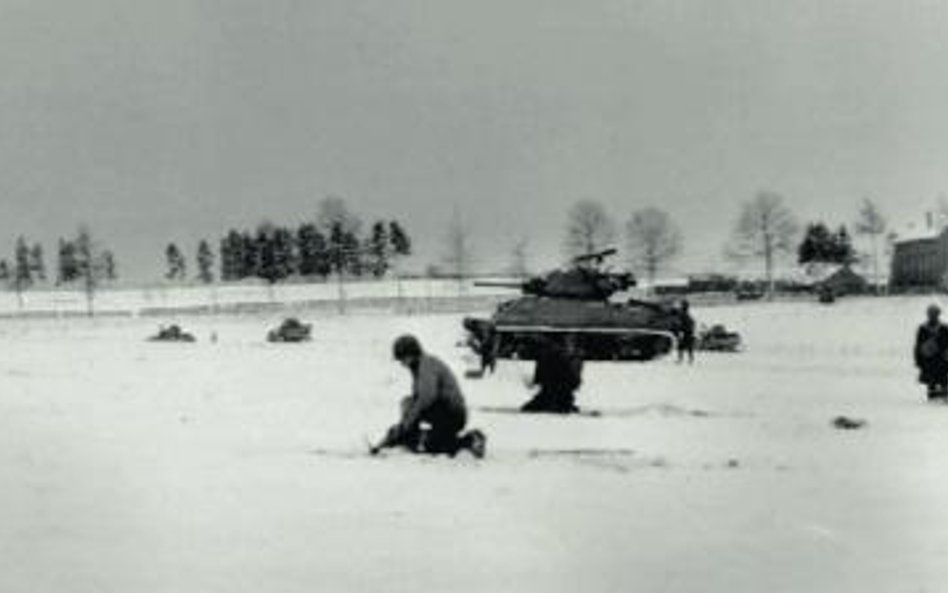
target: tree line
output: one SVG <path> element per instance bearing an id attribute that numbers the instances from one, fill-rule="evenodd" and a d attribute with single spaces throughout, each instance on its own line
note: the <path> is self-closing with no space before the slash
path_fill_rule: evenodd
<path id="1" fill-rule="evenodd" d="M 274 284 L 295 277 L 324 279 L 332 275 L 381 278 L 387 274 L 397 260 L 412 253 L 412 240 L 402 224 L 396 220 L 377 220 L 363 234 L 361 220 L 349 211 L 344 202 L 336 198 L 329 198 L 321 203 L 319 216 L 315 222 L 305 222 L 295 227 L 276 225 L 265 221 L 252 229 L 231 229 L 219 240 L 216 254 L 207 239 L 199 242 L 194 259 L 196 266 L 196 278 L 205 284 L 215 281 L 215 261 L 220 280 L 227 282 L 255 278 Z M 171 243 L 165 248 L 166 280 L 177 282 L 188 280 L 188 259 L 177 244 Z"/>
<path id="2" fill-rule="evenodd" d="M 114 253 L 110 249 L 104 248 L 95 240 L 88 228 L 82 226 L 74 237 L 60 237 L 57 243 L 55 277 L 55 286 L 80 286 L 85 294 L 90 315 L 92 311 L 95 291 L 102 283 L 116 280 L 118 275 Z M 21 236 L 16 240 L 12 259 L 0 258 L 0 281 L 16 292 L 21 307 L 24 292 L 38 284 L 46 284 L 50 282 L 43 247 L 39 242 L 29 242 L 25 237 Z"/>
<path id="3" fill-rule="evenodd" d="M 291 278 L 384 277 L 398 260 L 412 253 L 412 239 L 398 220 L 376 220 L 363 231 L 362 220 L 350 211 L 342 198 L 329 197 L 320 202 L 316 218 L 293 227 L 264 222 L 250 229 L 230 229 L 215 242 L 201 239 L 191 260 L 175 242 L 165 247 L 165 279 L 182 283 L 192 277 L 204 283 L 258 278 L 272 284 Z M 873 201 L 864 200 L 852 227 L 856 235 L 867 237 L 872 247 L 860 258 L 846 224 L 833 228 L 823 221 L 812 221 L 802 229 L 782 195 L 763 190 L 741 206 L 724 253 L 731 261 L 759 261 L 768 284 L 773 287 L 775 262 L 795 253 L 798 264 L 825 263 L 849 264 L 870 260 L 878 280 L 881 239 L 886 236 L 887 222 Z M 114 252 L 99 246 L 84 226 L 75 236 L 58 240 L 54 276 L 47 268 L 42 244 L 18 237 L 12 258 L 0 258 L 0 280 L 19 295 L 35 285 L 55 281 L 56 286 L 81 285 L 91 301 L 98 284 L 118 279 Z M 659 207 L 646 207 L 634 211 L 624 224 L 628 268 L 652 280 L 674 262 L 681 252 L 684 237 L 671 215 Z M 564 252 L 570 257 L 615 246 L 617 230 L 613 219 L 600 202 L 586 199 L 575 203 L 568 213 L 564 237 Z M 456 211 L 447 234 L 445 262 L 450 276 L 462 279 L 469 273 L 471 249 L 469 232 Z M 510 272 L 521 277 L 527 275 L 527 240 L 520 238 L 512 247 Z"/>
<path id="4" fill-rule="evenodd" d="M 758 261 L 762 266 L 764 276 L 772 292 L 774 285 L 774 269 L 778 260 L 794 254 L 799 264 L 827 263 L 849 265 L 862 259 L 853 244 L 852 236 L 846 225 L 841 225 L 834 231 L 822 220 L 807 224 L 801 240 L 798 220 L 782 195 L 771 191 L 761 191 L 742 205 L 724 249 L 726 258 L 735 262 Z M 670 215 L 660 208 L 646 207 L 633 212 L 625 226 L 625 236 L 630 268 L 652 281 L 660 271 L 667 269 L 681 252 L 683 235 Z M 564 252 L 570 257 L 598 251 L 613 246 L 616 239 L 616 228 L 612 218 L 602 204 L 593 200 L 581 200 L 573 205 L 568 214 L 564 237 Z M 877 284 L 879 279 L 880 241 L 887 231 L 886 219 L 872 200 L 864 199 L 853 224 L 855 233 L 868 239 L 871 247 L 865 258 L 870 261 Z"/>

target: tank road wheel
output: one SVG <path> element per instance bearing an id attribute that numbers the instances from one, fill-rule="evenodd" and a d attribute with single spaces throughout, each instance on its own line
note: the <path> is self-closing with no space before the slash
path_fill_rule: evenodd
<path id="1" fill-rule="evenodd" d="M 610 351 L 611 355 L 609 358 L 615 361 L 634 360 L 637 355 L 638 347 L 635 336 L 623 336 L 617 337 L 612 340 Z"/>
<path id="2" fill-rule="evenodd" d="M 642 361 L 650 361 L 660 356 L 667 354 L 672 350 L 673 342 L 670 337 L 662 335 L 636 335 L 629 336 L 619 341 L 619 347 L 617 350 L 620 354 L 621 359 L 625 360 Z"/>
<path id="3" fill-rule="evenodd" d="M 661 356 L 669 354 L 672 350 L 674 346 L 674 342 L 671 337 L 663 335 L 656 335 L 649 338 L 649 351 L 650 355 L 647 360 L 651 360 Z"/>

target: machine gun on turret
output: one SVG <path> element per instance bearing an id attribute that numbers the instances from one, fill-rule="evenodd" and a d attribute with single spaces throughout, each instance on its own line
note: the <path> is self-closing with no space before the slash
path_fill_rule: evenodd
<path id="1" fill-rule="evenodd" d="M 592 264 L 595 266 L 599 266 L 604 263 L 605 259 L 616 254 L 618 252 L 614 247 L 596 252 L 592 252 L 574 257 L 572 261 L 574 265 Z"/>

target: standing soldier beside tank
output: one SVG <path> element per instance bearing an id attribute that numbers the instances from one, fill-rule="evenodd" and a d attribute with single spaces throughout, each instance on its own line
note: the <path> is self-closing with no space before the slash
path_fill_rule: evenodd
<path id="1" fill-rule="evenodd" d="M 567 414 L 580 411 L 575 402 L 575 393 L 582 384 L 583 361 L 570 335 L 554 335 L 546 336 L 539 347 L 532 384 L 540 389 L 533 398 L 521 407 L 522 412 L 541 412 Z"/>
<path id="2" fill-rule="evenodd" d="M 676 334 L 678 342 L 678 363 L 682 363 L 687 355 L 689 364 L 693 364 L 694 360 L 695 340 L 695 321 L 690 312 L 690 303 L 686 300 L 682 300 L 680 304 L 678 313 L 679 317 Z"/>
<path id="3" fill-rule="evenodd" d="M 948 395 L 948 328 L 940 320 L 941 309 L 933 304 L 927 309 L 927 321 L 918 328 L 914 351 L 914 359 L 919 371 L 919 381 L 927 386 L 928 401 L 944 401 Z"/>

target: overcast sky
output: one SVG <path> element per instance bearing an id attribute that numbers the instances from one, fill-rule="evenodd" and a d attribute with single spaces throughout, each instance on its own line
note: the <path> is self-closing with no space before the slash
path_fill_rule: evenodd
<path id="1" fill-rule="evenodd" d="M 670 210 L 688 236 L 680 267 L 695 271 L 714 265 L 740 203 L 762 187 L 783 193 L 800 217 L 850 222 L 861 198 L 873 196 L 898 223 L 921 215 L 948 186 L 948 2 L 768 1 L 385 0 L 69 1 L 2 0 L 0 18 L 0 244 L 8 252 L 19 232 L 47 242 L 85 222 L 116 251 L 127 275 L 146 280 L 159 274 L 165 242 L 174 239 L 191 251 L 200 236 L 218 237 L 228 226 L 254 226 L 261 218 L 294 223 L 313 214 L 321 196 L 341 195 L 366 217 L 399 217 L 416 237 L 422 260 L 436 259 L 452 209 L 457 208 L 469 226 L 482 265 L 505 261 L 517 240 L 528 239 L 535 264 L 558 260 L 565 210 L 580 197 L 601 200 L 621 223 L 636 208 L 654 204 Z"/>

